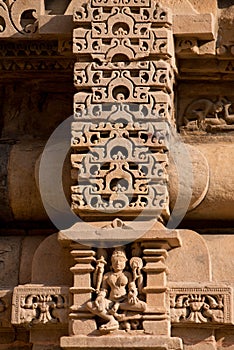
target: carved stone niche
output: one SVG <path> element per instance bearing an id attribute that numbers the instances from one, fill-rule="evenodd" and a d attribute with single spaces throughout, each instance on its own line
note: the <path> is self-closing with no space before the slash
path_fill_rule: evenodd
<path id="1" fill-rule="evenodd" d="M 66 246 L 70 244 L 71 253 L 77 263 L 70 269 L 74 275 L 74 286 L 69 290 L 73 295 L 73 303 L 70 314 L 69 337 L 61 337 L 60 346 L 65 349 L 104 349 L 110 347 L 115 350 L 120 349 L 130 349 L 134 348 L 145 349 L 151 348 L 158 349 L 182 349 L 181 339 L 170 337 L 169 300 L 167 281 L 167 267 L 165 262 L 169 250 L 180 246 L 180 239 L 177 231 L 168 231 L 161 224 L 157 223 L 146 232 L 135 229 L 125 224 L 120 219 L 115 219 L 111 224 L 103 228 L 93 229 L 98 235 L 112 238 L 113 245 L 110 240 L 106 248 L 92 248 L 88 245 L 84 245 L 75 242 L 75 235 L 73 242 L 69 233 L 61 233 L 59 239 L 61 243 Z M 131 235 L 139 238 L 130 240 L 126 245 L 127 238 Z M 98 246 L 104 246 L 104 241 L 100 241 Z M 88 232 L 84 233 L 88 238 Z M 87 238 L 84 243 L 88 244 Z"/>

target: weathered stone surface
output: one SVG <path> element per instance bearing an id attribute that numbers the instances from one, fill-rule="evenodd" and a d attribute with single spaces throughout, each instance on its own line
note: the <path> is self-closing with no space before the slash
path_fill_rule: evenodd
<path id="1" fill-rule="evenodd" d="M 32 262 L 34 254 L 36 250 L 40 244 L 45 238 L 45 236 L 36 236 L 32 237 L 28 236 L 30 237 L 25 237 L 22 242 L 20 267 L 19 276 L 19 284 L 24 284 L 29 283 L 31 282 L 32 268 Z"/>
<path id="2" fill-rule="evenodd" d="M 20 248 L 22 240 L 22 238 L 20 237 L 1 237 L 0 244 L 0 287 L 3 288 L 8 287 L 12 287 L 18 284 L 19 267 L 20 266 L 16 263 L 20 261 Z"/>
<path id="3" fill-rule="evenodd" d="M 218 234 L 213 235 L 202 235 L 205 240 L 208 248 L 211 261 L 212 269 L 212 281 L 217 282 L 223 282 L 230 283 L 232 286 L 234 283 L 234 277 L 232 273 L 234 267 L 234 263 L 232 257 L 234 253 L 234 238 L 232 235 Z"/>
<path id="4" fill-rule="evenodd" d="M 42 283 L 48 286 L 61 285 L 65 285 L 72 286 L 72 275 L 69 271 L 69 268 L 72 266 L 73 262 L 68 250 L 62 248 L 57 239 L 57 234 L 53 234 L 41 242 L 34 255 L 32 263 L 32 268 L 31 283 Z"/>
<path id="5" fill-rule="evenodd" d="M 215 337 L 216 335 L 217 345 L 217 350 L 233 350 L 234 348 L 234 340 L 233 331 L 231 330 L 224 330 L 220 329 L 222 330 L 216 330 Z"/>
<path id="6" fill-rule="evenodd" d="M 171 251 L 168 257 L 167 261 L 167 265 L 169 269 L 168 281 L 173 282 L 179 281 L 184 283 L 185 282 L 206 282 L 211 281 L 211 272 L 210 257 L 207 245 L 204 239 L 197 233 L 193 231 L 187 230 L 180 230 L 181 246 L 179 249 L 175 249 Z"/>
<path id="7" fill-rule="evenodd" d="M 163 350 L 167 350 L 171 349 L 178 350 L 182 349 L 182 345 L 180 339 L 176 338 L 170 340 L 166 337 L 155 336 L 146 335 L 132 336 L 127 338 L 124 333 L 120 334 L 100 337 L 86 337 L 82 336 L 70 337 L 65 337 L 61 338 L 61 344 L 62 348 L 67 349 L 90 349 L 99 350 L 110 349 L 116 350 L 123 349 L 127 349 L 129 350 L 133 348 L 133 343 L 135 349 L 140 349 L 144 350 L 146 349 Z"/>
<path id="8" fill-rule="evenodd" d="M 172 331 L 173 336 L 176 336 L 182 338 L 183 342 L 184 350 L 216 350 L 216 343 L 214 333 L 214 331 L 209 329 L 201 329 L 195 328 L 187 329 L 173 328 Z"/>
<path id="9" fill-rule="evenodd" d="M 35 2 L 27 0 L 0 0 L 0 153 L 1 226 L 0 235 L 0 350 L 59 350 L 60 342 L 64 349 L 137 349 L 179 350 L 234 350 L 232 290 L 234 286 L 233 277 L 233 204 L 234 60 L 233 25 L 234 5 L 232 0 L 161 0 L 161 5 L 149 0 L 83 0 L 39 0 Z M 72 161 L 73 201 L 77 214 L 92 220 L 88 228 L 80 222 L 71 229 L 72 236 L 66 237 L 66 232 L 60 233 L 61 248 L 55 235 L 48 236 L 50 224 L 40 199 L 38 188 L 38 172 L 41 152 L 52 131 L 72 113 L 72 74 L 75 60 L 75 85 L 77 92 L 74 99 L 75 121 L 72 127 Z M 156 219 L 134 222 L 130 214 L 144 206 L 149 201 L 156 208 L 155 202 L 165 211 L 160 218 L 165 225 L 176 200 L 178 183 L 173 166 L 167 167 L 173 161 L 168 158 L 168 129 L 162 126 L 162 122 L 174 123 L 176 119 L 183 142 L 191 144 L 194 184 L 190 208 L 181 227 L 197 228 L 203 235 L 187 230 L 166 230 L 161 223 L 148 230 Z M 99 185 L 98 194 L 107 202 L 112 194 L 111 203 L 131 189 L 134 197 L 133 206 L 125 209 L 123 222 L 113 213 L 113 222 L 103 213 L 98 217 L 81 201 L 95 197 L 93 191 Z M 118 102 L 137 103 L 142 110 L 141 119 L 129 120 L 116 128 L 118 112 L 113 123 L 109 123 L 108 110 L 99 118 L 99 104 Z M 117 141 L 114 146 L 131 149 L 130 142 L 142 141 L 158 162 L 154 173 L 150 164 L 142 161 L 139 153 L 133 157 L 104 146 L 115 137 Z M 119 287 L 125 299 L 113 305 L 115 309 L 103 308 L 116 320 L 113 334 L 100 335 L 100 330 L 112 331 L 100 311 L 94 313 L 95 301 L 103 294 L 105 303 L 110 304 Z M 105 155 L 103 167 L 99 167 L 99 175 L 95 174 L 96 158 L 92 174 L 89 162 L 82 162 L 81 158 L 95 147 Z M 113 244 L 113 236 L 118 246 L 128 243 L 123 254 L 123 248 L 108 248 L 103 256 L 99 248 L 107 241 Z M 116 268 L 111 270 L 115 254 L 125 262 L 120 269 L 120 282 L 116 276 Z M 71 287 L 72 303 L 61 299 L 63 284 Z M 71 179 L 67 163 L 63 170 L 64 186 L 69 189 Z M 15 288 L 13 311 L 17 304 L 19 314 L 13 314 L 14 328 L 9 320 L 12 309 L 11 291 Z M 65 304 L 71 304 L 69 329 L 63 318 L 65 311 Z M 137 314 L 129 315 L 129 304 L 134 308 L 141 307 Z M 80 238 L 90 245 L 99 245 L 93 248 L 80 246 Z M 90 194 L 86 195 L 86 179 L 91 179 Z M 182 171 L 186 172 L 187 157 L 181 164 Z M 145 114 L 145 107 L 153 109 L 153 115 Z M 74 57 L 71 40 L 74 27 Z M 141 168 L 145 169 L 145 163 L 148 167 L 147 179 Z M 34 285 L 17 287 L 19 283 L 30 283 Z M 186 195 L 187 183 L 181 181 Z M 92 106 L 86 115 L 82 109 Z M 154 189 L 154 193 L 147 193 L 149 186 Z M 76 262 L 70 261 L 69 250 Z M 129 244 L 129 236 L 137 242 Z M 142 163 L 138 168 L 135 164 L 140 159 Z M 28 325 L 28 330 L 22 330 L 22 325 Z M 104 179 L 107 186 L 100 188 Z M 47 228 L 42 234 L 41 226 Z M 170 182 L 170 191 L 165 190 Z"/>

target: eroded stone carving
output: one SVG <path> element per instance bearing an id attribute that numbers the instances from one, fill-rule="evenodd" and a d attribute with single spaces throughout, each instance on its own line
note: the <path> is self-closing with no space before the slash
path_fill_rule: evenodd
<path id="1" fill-rule="evenodd" d="M 234 130 L 234 126 L 232 125 L 234 121 L 234 114 L 232 114 L 232 103 L 226 98 L 220 97 L 214 102 L 208 99 L 199 99 L 192 102 L 186 107 L 183 118 L 183 122 L 185 126 L 182 127 L 181 130 L 186 131 L 193 131 L 200 130 L 208 132 L 214 132 L 223 131 Z"/>
<path id="2" fill-rule="evenodd" d="M 230 313 L 231 307 L 231 288 L 174 288 L 170 292 L 171 323 L 231 323 L 231 317 Z"/>
<path id="3" fill-rule="evenodd" d="M 57 323 L 68 323 L 68 288 L 64 287 L 51 287 L 33 286 L 28 286 L 19 286 L 14 289 L 13 300 L 12 323 L 16 325 L 20 325 L 20 324 L 28 326 L 31 325 Z"/>

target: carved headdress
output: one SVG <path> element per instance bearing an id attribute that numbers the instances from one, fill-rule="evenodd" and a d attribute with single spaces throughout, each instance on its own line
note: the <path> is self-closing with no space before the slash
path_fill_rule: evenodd
<path id="1" fill-rule="evenodd" d="M 127 260 L 127 259 L 125 251 L 123 247 L 116 247 L 112 254 L 112 255 L 111 259 L 115 257 L 120 257 L 125 258 L 126 262 Z"/>

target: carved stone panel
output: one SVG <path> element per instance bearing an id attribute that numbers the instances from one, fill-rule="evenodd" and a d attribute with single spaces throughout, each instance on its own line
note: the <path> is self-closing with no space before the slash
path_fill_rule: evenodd
<path id="1" fill-rule="evenodd" d="M 230 287 L 210 287 L 198 288 L 185 287 L 183 288 L 172 288 L 170 291 L 171 323 L 176 324 L 221 324 L 232 324 L 232 317 L 231 313 L 232 307 L 232 291 Z"/>
<path id="2" fill-rule="evenodd" d="M 64 324 L 68 322 L 68 308 L 69 304 L 68 297 L 68 287 L 44 287 L 40 285 L 25 285 L 23 286 L 19 286 L 14 289 L 12 307 L 12 324 L 17 325 L 22 325 L 29 326 L 53 324 L 59 323 Z"/>
<path id="3" fill-rule="evenodd" d="M 75 67 L 74 81 L 77 91 L 74 100 L 74 122 L 72 126 L 72 160 L 74 185 L 72 189 L 72 209 L 81 216 L 116 217 L 134 217 L 144 211 L 144 216 L 167 217 L 169 205 L 168 201 L 166 168 L 169 137 L 169 126 L 173 119 L 172 107 L 173 91 L 173 72 L 171 59 L 173 52 L 171 24 L 171 13 L 150 0 L 133 2 L 97 1 L 93 0 L 75 9 L 74 20 L 78 27 L 74 32 L 73 43 L 73 52 L 78 55 Z"/>

